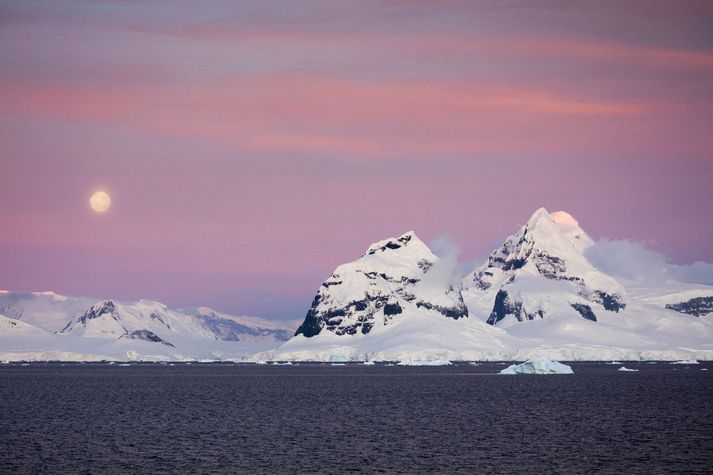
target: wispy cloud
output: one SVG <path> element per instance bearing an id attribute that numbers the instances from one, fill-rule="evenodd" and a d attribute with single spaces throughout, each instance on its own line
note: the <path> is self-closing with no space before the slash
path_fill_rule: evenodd
<path id="1" fill-rule="evenodd" d="M 645 243 L 625 239 L 621 240 L 602 240 L 597 242 L 587 251 L 587 255 L 596 266 L 608 274 L 627 279 L 635 282 L 648 283 L 664 283 L 668 280 L 676 280 L 693 283 L 713 284 L 713 264 L 700 261 L 688 265 L 684 265 L 672 263 L 666 255 L 655 251 L 647 247 Z"/>
<path id="2" fill-rule="evenodd" d="M 601 100 L 588 97 L 574 97 L 536 89 L 476 82 L 397 82 L 363 83 L 313 76 L 276 74 L 253 77 L 226 78 L 195 84 L 183 84 L 160 86 L 113 83 L 105 84 L 52 84 L 25 82 L 6 82 L 0 94 L 6 116 L 38 120 L 88 122 L 143 130 L 168 137 L 191 137 L 228 144 L 238 150 L 266 152 L 323 152 L 380 157 L 442 153 L 462 153 L 487 150 L 504 150 L 519 146 L 517 142 L 501 140 L 505 129 L 493 135 L 494 123 L 510 122 L 512 131 L 522 124 L 540 121 L 546 116 L 573 119 L 602 119 L 650 114 L 657 108 L 655 104 Z"/>

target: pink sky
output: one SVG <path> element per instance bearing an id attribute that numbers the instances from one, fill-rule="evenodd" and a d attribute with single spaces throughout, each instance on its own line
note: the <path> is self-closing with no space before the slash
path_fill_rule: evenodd
<path id="1" fill-rule="evenodd" d="M 412 229 L 426 242 L 446 235 L 461 248 L 464 261 L 482 258 L 540 207 L 569 210 L 593 237 L 642 239 L 678 263 L 713 260 L 713 11 L 710 2 L 368 2 L 357 1 L 181 3 L 43 2 L 0 2 L 0 288 L 132 299 L 153 297 L 173 306 L 209 305 L 225 311 L 283 318 L 303 316 L 316 289 L 338 264 L 357 258 L 371 242 Z M 99 187 L 110 192 L 114 204 L 106 215 L 91 214 L 86 204 L 91 193 Z"/>

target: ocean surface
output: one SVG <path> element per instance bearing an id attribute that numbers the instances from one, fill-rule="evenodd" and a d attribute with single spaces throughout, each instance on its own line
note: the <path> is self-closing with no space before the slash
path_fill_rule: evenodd
<path id="1" fill-rule="evenodd" d="M 618 372 L 619 365 L 574 363 L 575 375 L 496 375 L 506 365 L 492 364 L 431 367 L 298 365 L 282 366 L 215 364 L 130 364 L 26 364 L 0 365 L 0 473 L 428 473 L 713 473 L 713 364 L 687 365 L 625 363 L 640 372 Z"/>

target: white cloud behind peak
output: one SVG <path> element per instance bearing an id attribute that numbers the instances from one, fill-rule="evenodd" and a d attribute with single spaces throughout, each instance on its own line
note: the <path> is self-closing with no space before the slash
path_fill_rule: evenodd
<path id="1" fill-rule="evenodd" d="M 586 250 L 586 255 L 594 265 L 607 274 L 632 281 L 644 283 L 660 283 L 672 280 L 694 283 L 713 284 L 713 264 L 699 261 L 688 265 L 672 264 L 666 255 L 647 248 L 645 243 L 625 239 L 619 240 L 602 239 Z"/>

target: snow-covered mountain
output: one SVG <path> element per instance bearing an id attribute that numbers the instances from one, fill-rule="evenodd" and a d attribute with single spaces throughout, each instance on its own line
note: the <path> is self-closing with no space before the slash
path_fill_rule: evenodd
<path id="1" fill-rule="evenodd" d="M 432 252 L 419 240 L 418 251 L 407 259 L 409 270 L 399 273 L 390 270 L 394 264 L 386 250 L 400 251 L 401 238 L 386 240 L 371 246 L 361 259 L 338 268 L 320 290 L 300 332 L 274 351 L 256 355 L 255 359 L 337 361 L 352 360 L 385 360 L 411 362 L 458 360 L 522 360 L 541 356 L 569 360 L 646 359 L 713 359 L 713 313 L 695 317 L 707 311 L 707 297 L 713 295 L 713 287 L 669 282 L 656 289 L 631 286 L 599 270 L 587 257 L 588 250 L 595 244 L 572 216 L 564 212 L 551 213 L 539 208 L 522 228 L 491 253 L 487 261 L 463 279 L 461 295 L 467 307 L 458 320 L 434 313 L 422 314 L 419 307 L 403 305 L 398 299 L 404 292 L 419 296 L 417 283 L 407 291 L 403 289 L 416 272 L 413 265 Z M 366 315 L 359 313 L 352 302 L 361 302 L 369 292 L 369 281 L 362 277 L 367 271 L 371 276 L 396 275 L 397 286 L 376 286 L 375 298 L 366 301 L 398 302 L 402 311 L 395 315 L 369 311 Z M 453 296 L 460 303 L 459 286 L 445 283 L 453 281 L 440 275 L 434 294 Z M 359 330 L 364 322 L 377 324 L 365 332 Z M 379 251 L 386 259 L 372 260 L 366 259 Z M 685 308 L 675 308 L 680 301 L 686 302 Z M 304 328 L 316 330 L 304 333 Z"/>
<path id="2" fill-rule="evenodd" d="M 255 351 L 271 347 L 289 338 L 292 333 L 291 329 L 277 323 L 253 317 L 227 315 L 204 307 L 179 311 L 170 309 L 160 302 L 145 300 L 130 302 L 65 296 L 50 292 L 18 292 L 0 291 L 0 359 L 125 359 L 129 358 L 158 359 L 243 359 Z"/>
<path id="3" fill-rule="evenodd" d="M 461 280 L 455 273 L 456 264 L 438 257 L 412 232 L 372 244 L 358 260 L 339 266 L 320 287 L 306 316 L 293 338 L 290 327 L 254 317 L 232 316 L 206 308 L 171 310 L 161 303 L 147 300 L 129 302 L 63 296 L 51 292 L 27 293 L 0 291 L 0 360 L 98 360 L 102 359 L 181 360 L 192 359 L 231 360 L 396 361 L 420 363 L 460 360 L 524 360 L 540 357 L 563 360 L 654 360 L 713 359 L 713 286 L 678 282 L 669 276 L 641 279 L 595 257 L 602 254 L 601 243 L 595 243 L 570 214 L 537 209 L 525 225 L 490 254 L 488 260 Z"/>
<path id="4" fill-rule="evenodd" d="M 429 314 L 456 320 L 469 316 L 458 285 L 454 285 L 440 270 L 441 261 L 412 231 L 397 238 L 391 238 L 372 244 L 358 260 L 339 266 L 329 278 L 321 285 L 304 321 L 295 334 L 310 338 L 325 332 L 331 332 L 337 335 L 367 334 L 376 328 L 386 326 L 417 313 Z"/>
<path id="5" fill-rule="evenodd" d="M 104 338 L 117 340 L 123 338 L 141 340 L 172 346 L 171 339 L 183 337 L 213 340 L 217 339 L 215 334 L 204 327 L 199 320 L 180 313 L 169 310 L 166 306 L 158 302 L 144 300 L 130 303 L 120 303 L 113 300 L 105 300 L 97 303 L 84 312 L 75 316 L 59 333 L 84 337 Z"/>
<path id="6" fill-rule="evenodd" d="M 624 288 L 613 278 L 597 270 L 584 255 L 584 250 L 594 242 L 579 226 L 576 220 L 564 211 L 551 215 L 543 208 L 537 210 L 520 230 L 506 240 L 502 246 L 494 251 L 483 266 L 466 277 L 463 281 L 468 307 L 479 313 L 488 312 L 488 324 L 512 323 L 506 319 L 516 321 L 531 320 L 555 314 L 559 315 L 570 314 L 594 321 L 604 312 L 618 312 L 626 307 Z"/>

